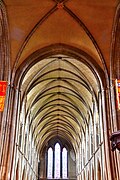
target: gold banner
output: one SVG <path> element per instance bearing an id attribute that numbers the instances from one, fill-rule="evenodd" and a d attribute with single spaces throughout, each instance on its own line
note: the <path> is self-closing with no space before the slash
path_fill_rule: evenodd
<path id="1" fill-rule="evenodd" d="M 5 81 L 0 81 L 0 112 L 2 112 L 4 108 L 5 99 L 7 86 L 7 82 Z"/>
<path id="2" fill-rule="evenodd" d="M 0 112 L 3 111 L 4 107 L 5 97 L 1 96 L 0 97 Z"/>
<path id="3" fill-rule="evenodd" d="M 116 97 L 117 109 L 120 109 L 120 80 L 116 79 L 115 81 L 116 87 Z"/>

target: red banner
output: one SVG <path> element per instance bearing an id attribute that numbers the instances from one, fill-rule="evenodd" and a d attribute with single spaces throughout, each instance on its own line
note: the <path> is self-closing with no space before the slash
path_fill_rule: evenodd
<path id="1" fill-rule="evenodd" d="M 7 82 L 5 81 L 0 81 L 0 112 L 2 112 L 4 108 L 5 99 L 7 86 Z"/>

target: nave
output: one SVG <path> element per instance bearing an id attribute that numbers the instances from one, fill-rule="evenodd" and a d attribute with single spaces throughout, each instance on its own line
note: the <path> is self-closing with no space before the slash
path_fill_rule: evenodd
<path id="1" fill-rule="evenodd" d="M 59 179 L 68 180 L 120 180 L 120 157 L 119 153 L 120 149 L 120 65 L 120 4 L 118 0 L 86 0 L 82 1 L 78 0 L 16 0 L 1 0 L 0 5 L 0 109 L 0 180 L 54 180 Z"/>

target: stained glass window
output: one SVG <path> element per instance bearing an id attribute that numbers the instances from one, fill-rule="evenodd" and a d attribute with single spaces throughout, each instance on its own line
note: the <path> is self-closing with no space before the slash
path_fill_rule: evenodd
<path id="1" fill-rule="evenodd" d="M 55 148 L 55 170 L 54 177 L 56 178 L 60 178 L 60 147 L 59 143 L 56 143 Z"/>
<path id="2" fill-rule="evenodd" d="M 62 179 L 66 179 L 68 174 L 68 152 L 66 148 L 63 148 L 62 153 L 61 155 L 61 147 L 59 143 L 56 143 L 54 147 L 53 148 L 53 149 L 50 147 L 47 152 L 47 157 L 48 155 L 47 162 L 47 178 L 49 179 L 53 179 L 53 178 L 57 179 L 61 178 L 61 172 L 62 174 Z M 61 166 L 62 164 L 62 168 Z"/>
<path id="3" fill-rule="evenodd" d="M 63 148 L 62 155 L 62 176 L 63 180 L 65 178 L 67 178 L 67 152 L 66 148 Z"/>
<path id="4" fill-rule="evenodd" d="M 48 157 L 47 170 L 47 178 L 51 179 L 52 178 L 53 166 L 53 151 L 51 147 L 48 149 Z"/>

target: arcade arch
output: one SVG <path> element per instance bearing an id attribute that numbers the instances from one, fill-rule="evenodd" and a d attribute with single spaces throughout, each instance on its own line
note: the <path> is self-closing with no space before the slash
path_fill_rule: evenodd
<path id="1" fill-rule="evenodd" d="M 15 84 L 20 91 L 19 96 L 19 103 L 20 115 L 18 116 L 17 125 L 18 130 L 16 134 L 19 150 L 22 154 L 24 151 L 24 156 L 28 161 L 28 165 L 33 171 L 36 177 L 40 175 L 40 178 L 46 178 L 46 170 L 45 149 L 49 141 L 53 138 L 63 139 L 68 143 L 69 143 L 75 153 L 75 157 L 71 152 L 71 156 L 74 160 L 76 169 L 76 175 L 80 180 L 82 177 L 82 172 L 85 171 L 85 175 L 92 174 L 92 167 L 95 167 L 95 162 L 99 158 L 104 169 L 104 153 L 103 122 L 105 120 L 103 116 L 105 103 L 102 96 L 105 83 L 104 73 L 91 57 L 82 51 L 76 51 L 76 49 L 63 45 L 50 46 L 45 50 L 38 51 L 28 58 L 24 64 L 17 70 Z M 70 178 L 77 178 L 72 176 L 72 167 L 70 173 L 69 171 Z M 91 161 L 91 165 L 87 162 Z M 97 173 L 96 169 L 93 170 Z M 20 147 L 19 144 L 23 144 Z M 38 165 L 39 163 L 40 171 Z"/>

